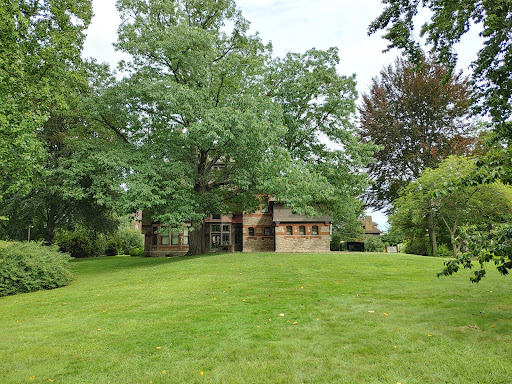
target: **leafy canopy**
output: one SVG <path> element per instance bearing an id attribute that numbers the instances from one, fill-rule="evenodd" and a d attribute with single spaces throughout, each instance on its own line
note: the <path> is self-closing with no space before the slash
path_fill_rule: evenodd
<path id="1" fill-rule="evenodd" d="M 418 63 L 422 62 L 422 50 L 419 42 L 415 40 L 413 32 L 415 19 L 422 8 L 429 9 L 431 19 L 422 25 L 420 34 L 425 37 L 427 43 L 432 45 L 431 52 L 438 54 L 438 60 L 447 63 L 452 68 L 456 67 L 457 55 L 454 47 L 468 30 L 480 24 L 482 28 L 483 46 L 473 63 L 473 88 L 477 111 L 490 114 L 500 136 L 512 140 L 512 2 L 504 0 L 382 0 L 386 7 L 380 16 L 372 22 L 368 29 L 370 34 L 386 29 L 384 37 L 390 41 L 388 49 L 395 47 L 403 49 L 414 62 Z"/>

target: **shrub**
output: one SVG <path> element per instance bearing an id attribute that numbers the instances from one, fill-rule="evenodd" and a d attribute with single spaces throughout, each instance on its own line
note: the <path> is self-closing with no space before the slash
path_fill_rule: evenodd
<path id="1" fill-rule="evenodd" d="M 384 252 L 385 248 L 384 244 L 380 238 L 379 236 L 368 236 L 365 240 L 364 245 L 366 253 L 367 252 Z"/>
<path id="2" fill-rule="evenodd" d="M 445 244 L 440 244 L 437 249 L 437 256 L 442 257 L 450 257 L 453 255 L 453 251 Z"/>
<path id="3" fill-rule="evenodd" d="M 119 251 L 123 254 L 131 254 L 130 251 L 137 248 L 144 248 L 143 238 L 142 234 L 138 231 L 128 228 L 122 228 L 116 235 L 119 239 L 120 246 Z"/>
<path id="4" fill-rule="evenodd" d="M 85 229 L 83 228 L 78 228 L 72 231 L 61 231 L 56 234 L 55 241 L 58 244 L 60 251 L 69 253 L 73 257 L 79 258 L 97 256 L 104 254 L 106 246 L 103 236 L 95 236 Z"/>
<path id="5" fill-rule="evenodd" d="M 105 250 L 105 255 L 110 256 L 114 256 L 118 254 L 122 247 L 121 245 L 121 241 L 119 237 L 115 235 L 111 237 L 111 238 L 107 240 Z"/>
<path id="6" fill-rule="evenodd" d="M 4 296 L 27 292 L 31 292 L 43 289 L 51 289 L 63 286 L 72 280 L 72 274 L 69 267 L 69 262 L 70 258 L 68 254 L 59 252 L 56 246 L 44 246 L 41 244 L 32 242 L 28 243 L 15 243 L 0 250 L 0 296 Z"/>
<path id="7" fill-rule="evenodd" d="M 404 247 L 404 252 L 410 254 L 422 255 L 426 256 L 429 255 L 429 243 L 428 239 L 424 236 L 413 236 L 406 240 Z"/>
<path id="8" fill-rule="evenodd" d="M 134 248 L 129 251 L 130 256 L 139 257 L 144 255 L 144 249 L 142 248 Z"/>

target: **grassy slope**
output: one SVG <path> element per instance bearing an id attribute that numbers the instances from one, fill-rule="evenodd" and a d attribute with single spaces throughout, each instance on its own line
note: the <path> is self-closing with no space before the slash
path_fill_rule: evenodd
<path id="1" fill-rule="evenodd" d="M 512 279 L 498 275 L 493 269 L 479 285 L 469 283 L 469 271 L 453 277 L 437 279 L 434 274 L 443 267 L 440 259 L 403 255 L 367 254 L 292 255 L 235 253 L 194 258 L 143 258 L 115 257 L 74 261 L 77 279 L 69 286 L 55 290 L 0 298 L 0 383 L 48 383 L 50 379 L 57 383 L 312 383 L 397 383 L 510 383 L 512 374 Z"/>

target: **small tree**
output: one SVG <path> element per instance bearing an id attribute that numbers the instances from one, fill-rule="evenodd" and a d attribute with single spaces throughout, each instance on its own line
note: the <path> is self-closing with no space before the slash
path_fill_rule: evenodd
<path id="1" fill-rule="evenodd" d="M 506 222 L 512 218 L 512 187 L 497 182 L 492 184 L 461 187 L 447 191 L 447 187 L 468 175 L 476 166 L 474 160 L 462 157 L 451 156 L 440 164 L 439 168 L 425 170 L 418 180 L 411 183 L 404 191 L 403 196 L 396 200 L 391 220 L 393 225 L 404 230 L 418 228 L 417 223 L 424 223 L 424 217 L 432 213 L 436 230 L 446 233 L 451 245 L 453 257 L 457 257 L 463 244 L 460 229 L 462 225 L 474 224 L 482 226 Z"/>

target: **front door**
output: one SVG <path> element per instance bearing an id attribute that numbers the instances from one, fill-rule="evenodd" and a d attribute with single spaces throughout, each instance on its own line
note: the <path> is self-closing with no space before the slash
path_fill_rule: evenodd
<path id="1" fill-rule="evenodd" d="M 234 249 L 237 253 L 243 251 L 243 225 L 240 223 L 235 223 L 237 224 L 233 224 L 234 230 Z"/>

